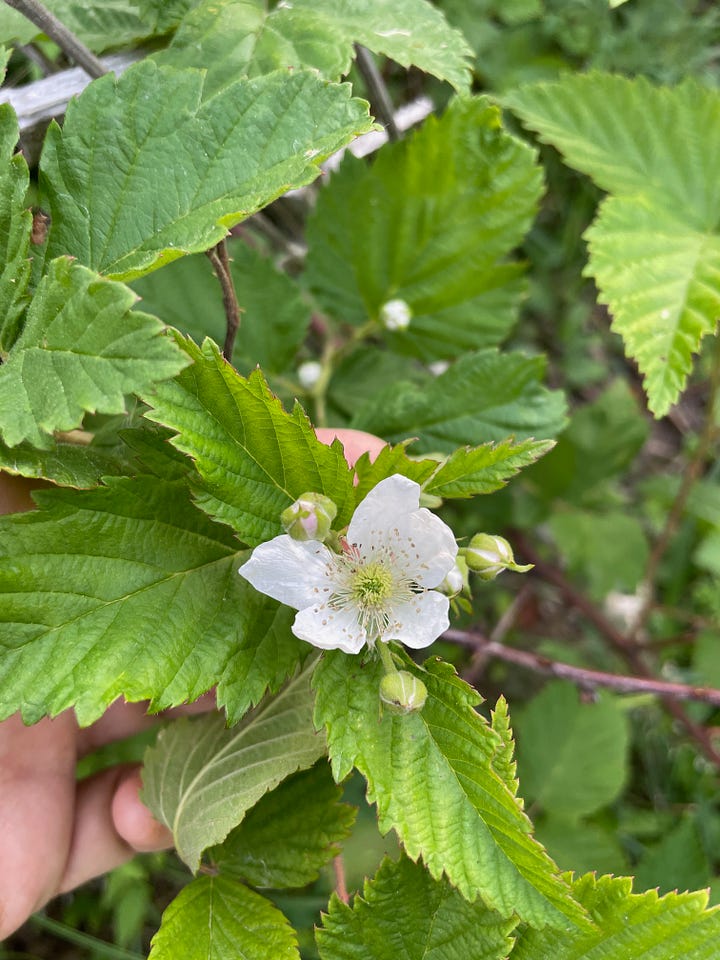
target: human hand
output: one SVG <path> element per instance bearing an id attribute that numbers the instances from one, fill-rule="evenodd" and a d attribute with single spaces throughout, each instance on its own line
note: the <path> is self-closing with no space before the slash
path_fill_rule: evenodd
<path id="1" fill-rule="evenodd" d="M 156 821 L 139 799 L 140 769 L 136 766 L 114 767 L 78 783 L 75 776 L 77 759 L 103 745 L 136 733 L 156 723 L 158 718 L 146 715 L 146 704 L 116 701 L 94 725 L 80 729 L 71 710 L 27 728 L 16 715 L 0 724 L 0 834 L 2 845 L 0 880 L 0 941 L 9 935 L 49 899 L 119 865 L 138 852 L 164 849 L 173 845 L 170 831 Z M 336 435 L 344 445 L 346 459 L 352 465 L 364 451 L 376 456 L 384 442 L 360 431 L 317 429 L 318 438 L 329 444 Z M 30 490 L 40 484 L 0 474 L 0 514 L 31 509 Z M 209 694 L 193 704 L 168 713 L 173 714 L 213 709 L 215 695 Z"/>

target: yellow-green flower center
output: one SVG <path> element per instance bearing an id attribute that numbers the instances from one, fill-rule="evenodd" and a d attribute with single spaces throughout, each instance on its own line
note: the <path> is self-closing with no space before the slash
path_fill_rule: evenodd
<path id="1" fill-rule="evenodd" d="M 351 591 L 353 599 L 361 609 L 368 607 L 379 607 L 393 594 L 393 575 L 382 563 L 372 562 L 358 568 L 353 574 Z"/>

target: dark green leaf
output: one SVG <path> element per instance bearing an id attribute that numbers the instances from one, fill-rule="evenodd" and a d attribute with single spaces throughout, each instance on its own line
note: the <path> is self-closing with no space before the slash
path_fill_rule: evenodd
<path id="1" fill-rule="evenodd" d="M 414 864 L 404 856 L 396 863 L 385 859 L 373 881 L 366 881 L 362 896 L 356 895 L 352 908 L 333 898 L 327 915 L 323 916 L 323 926 L 316 934 L 321 960 L 475 960 L 505 960 L 513 942 L 510 936 L 516 921 L 504 919 L 480 902 L 469 903 L 444 879 L 434 880 L 422 866 Z"/>
<path id="2" fill-rule="evenodd" d="M 18 333 L 20 315 L 24 307 L 30 271 L 29 251 L 32 216 L 25 199 L 29 181 L 28 167 L 22 155 L 14 153 L 18 140 L 18 125 L 13 109 L 7 104 L 0 104 L 0 358 L 4 356 L 13 344 Z M 4 71 L 5 60 L 0 52 L 0 76 Z"/>
<path id="3" fill-rule="evenodd" d="M 118 80 L 112 74 L 94 82 L 68 108 L 62 131 L 54 124 L 48 132 L 41 160 L 41 175 L 53 218 L 47 256 L 68 253 L 102 273 L 118 279 L 133 279 L 187 253 L 204 251 L 225 237 L 229 228 L 291 188 L 302 186 L 317 177 L 321 160 L 372 126 L 362 101 L 351 99 L 347 85 L 328 84 L 309 72 L 276 73 L 248 81 L 240 81 L 201 104 L 203 73 L 195 70 L 176 70 L 144 61 L 129 68 Z M 183 176 L 168 175 L 168 157 L 174 166 Z"/>
<path id="4" fill-rule="evenodd" d="M 224 876 L 229 875 L 243 879 L 255 886 L 277 888 L 305 886 L 317 879 L 320 868 L 340 852 L 339 843 L 348 836 L 355 818 L 355 809 L 339 802 L 342 792 L 333 782 L 327 763 L 322 762 L 313 768 L 290 776 L 257 803 L 220 846 L 210 850 L 208 856 Z"/>
<path id="5" fill-rule="evenodd" d="M 564 882 L 556 876 L 554 864 L 531 836 L 532 827 L 515 795 L 516 785 L 508 764 L 507 740 L 473 710 L 480 696 L 456 676 L 452 667 L 437 660 L 427 660 L 424 671 L 404 656 L 402 666 L 422 679 L 429 693 L 422 711 L 403 715 L 380 711 L 379 686 L 383 671 L 379 662 L 327 652 L 316 670 L 316 723 L 326 725 L 329 751 L 336 780 L 342 780 L 355 765 L 368 780 L 368 800 L 377 803 L 380 830 L 395 829 L 412 860 L 421 857 L 436 880 L 444 874 L 469 901 L 480 895 L 488 906 L 507 917 L 516 914 L 534 925 L 567 925 L 569 921 L 581 921 L 583 914 L 572 899 Z"/>
<path id="6" fill-rule="evenodd" d="M 183 375 L 157 389 L 148 399 L 154 410 L 147 416 L 179 433 L 172 443 L 193 458 L 203 481 L 197 502 L 205 511 L 233 527 L 243 541 L 252 547 L 281 533 L 280 513 L 305 492 L 315 491 L 331 497 L 338 505 L 338 527 L 348 522 L 354 499 L 351 474 L 338 443 L 329 448 L 319 442 L 299 405 L 288 415 L 268 388 L 259 370 L 246 379 L 239 376 L 222 358 L 216 346 L 207 340 L 202 350 L 188 340 L 181 343 L 194 362 Z"/>

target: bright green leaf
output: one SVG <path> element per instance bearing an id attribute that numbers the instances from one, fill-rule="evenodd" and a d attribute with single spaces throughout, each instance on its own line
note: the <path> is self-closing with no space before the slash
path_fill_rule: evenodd
<path id="1" fill-rule="evenodd" d="M 541 175 L 532 149 L 502 129 L 499 110 L 483 97 L 454 101 L 441 119 L 432 118 L 410 139 L 383 149 L 371 167 L 349 156 L 321 193 L 316 210 L 308 225 L 308 281 L 326 310 L 332 315 L 357 324 L 376 319 L 383 304 L 395 298 L 407 302 L 413 314 L 408 330 L 384 334 L 392 350 L 431 361 L 494 345 L 504 339 L 516 319 L 522 288 L 519 265 L 502 262 L 530 228 L 541 190 Z"/>
<path id="2" fill-rule="evenodd" d="M 290 776 L 271 792 L 262 797 L 220 846 L 211 849 L 207 855 L 224 876 L 236 876 L 258 887 L 302 887 L 316 880 L 320 869 L 340 852 L 339 843 L 348 836 L 355 818 L 355 809 L 339 801 L 343 791 L 333 783 L 327 763 L 321 763 L 310 769 Z"/>
<path id="3" fill-rule="evenodd" d="M 352 423 L 354 427 L 374 432 L 393 442 L 414 436 L 418 437 L 417 448 L 418 452 L 437 451 L 451 453 L 468 443 L 479 445 L 489 440 L 505 442 L 510 434 L 521 440 L 533 436 L 552 437 L 562 429 L 566 415 L 563 396 L 540 385 L 545 366 L 544 358 L 488 350 L 464 356 L 439 377 L 430 379 L 423 387 L 404 382 L 391 384 L 358 412 Z"/>
<path id="4" fill-rule="evenodd" d="M 511 956 L 511 960 L 630 960 L 716 960 L 718 943 L 720 939 L 720 909 L 706 910 L 707 892 L 680 894 L 671 893 L 660 899 L 655 890 L 642 894 L 632 894 L 632 879 L 626 878 L 600 877 L 589 874 L 578 879 L 573 886 L 574 894 L 591 914 L 596 927 L 594 931 L 564 930 L 522 930 Z"/>
<path id="5" fill-rule="evenodd" d="M 189 883 L 164 911 L 160 928 L 153 938 L 149 960 L 200 960 L 295 960 L 299 960 L 295 935 L 284 915 L 266 899 L 231 878 L 202 876 Z"/>
<path id="6" fill-rule="evenodd" d="M 437 660 L 428 660 L 423 671 L 403 655 L 403 668 L 421 677 L 429 692 L 423 711 L 402 715 L 380 711 L 379 684 L 383 672 L 379 661 L 362 663 L 361 659 L 327 652 L 316 670 L 316 723 L 326 725 L 329 751 L 336 780 L 342 780 L 355 765 L 368 781 L 368 801 L 377 803 L 380 830 L 394 828 L 412 860 L 421 857 L 436 880 L 444 874 L 469 901 L 480 895 L 488 906 L 507 917 L 516 914 L 533 925 L 565 924 L 583 918 L 564 883 L 555 874 L 554 864 L 531 836 L 531 825 L 515 795 L 515 781 L 502 779 L 509 775 L 506 741 L 474 709 L 480 696 L 456 676 L 452 667 Z"/>
<path id="7" fill-rule="evenodd" d="M 197 870 L 203 850 L 222 841 L 259 799 L 291 773 L 310 766 L 326 751 L 324 737 L 314 731 L 312 721 L 313 699 L 309 684 L 313 664 L 294 677 L 274 698 L 265 701 L 235 726 L 227 729 L 224 714 L 214 713 L 195 718 L 183 718 L 166 727 L 146 754 L 143 775 L 143 799 L 158 820 L 171 829 L 178 854 L 193 871 Z"/>
<path id="8" fill-rule="evenodd" d="M 422 485 L 434 472 L 437 468 L 437 461 L 430 459 L 413 459 L 405 452 L 410 440 L 394 446 L 388 445 L 383 447 L 378 455 L 371 461 L 368 454 L 364 454 L 355 464 L 355 469 L 358 481 L 356 488 L 356 499 L 358 504 L 378 482 L 394 474 L 400 474 Z"/>
<path id="9" fill-rule="evenodd" d="M 112 74 L 94 82 L 68 108 L 62 131 L 54 124 L 48 132 L 41 160 L 41 177 L 53 217 L 47 256 L 68 253 L 102 273 L 120 279 L 133 279 L 187 253 L 204 251 L 225 237 L 229 228 L 291 188 L 302 186 L 318 176 L 320 161 L 371 126 L 364 102 L 350 98 L 348 85 L 327 84 L 310 72 L 276 73 L 248 81 L 239 81 L 202 104 L 203 75 L 200 71 L 163 68 L 145 60 L 129 68 L 118 80 Z M 168 175 L 168 157 L 182 177 Z"/>
<path id="10" fill-rule="evenodd" d="M 35 494 L 42 509 L 0 520 L 3 553 L 0 563 L 0 717 L 21 709 L 29 723 L 74 705 L 81 723 L 91 723 L 119 695 L 131 700 L 150 699 L 157 710 L 194 699 L 218 682 L 219 702 L 227 702 L 229 715 L 236 718 L 269 687 L 276 689 L 299 662 L 306 646 L 290 634 L 292 612 L 257 593 L 238 575 L 237 543 L 230 530 L 212 521 L 190 503 L 183 482 L 142 478 L 109 480 L 108 487 L 85 492 L 56 490 Z"/>
<path id="11" fill-rule="evenodd" d="M 467 447 L 456 450 L 428 481 L 424 487 L 426 493 L 445 498 L 470 497 L 481 494 L 489 494 L 499 489 L 524 467 L 532 463 L 555 446 L 552 441 L 541 441 L 527 440 L 517 444 L 507 440 L 496 444 L 486 444 L 473 448 Z"/>
<path id="12" fill-rule="evenodd" d="M 650 409 L 658 418 L 667 412 L 684 388 L 702 338 L 715 330 L 720 312 L 720 235 L 695 229 L 688 224 L 682 210 L 669 212 L 657 206 L 655 197 L 623 197 L 609 197 L 602 205 L 596 222 L 586 233 L 590 254 L 589 270 L 596 280 L 602 301 L 609 305 L 613 314 L 613 329 L 622 336 L 627 353 L 636 360 L 642 373 Z"/>
<path id="13" fill-rule="evenodd" d="M 289 415 L 270 392 L 259 370 L 246 380 L 237 374 L 222 358 L 216 346 L 208 340 L 201 349 L 190 341 L 181 341 L 194 362 L 181 377 L 158 388 L 148 400 L 154 408 L 148 417 L 178 432 L 172 444 L 192 457 L 204 482 L 196 500 L 203 510 L 233 527 L 243 541 L 252 547 L 281 533 L 280 512 L 305 492 L 313 491 L 329 495 L 338 504 L 338 526 L 348 521 L 353 502 L 352 474 L 345 461 L 339 443 L 329 447 L 319 442 L 299 404 Z"/>
<path id="14" fill-rule="evenodd" d="M 0 431 L 7 445 L 14 446 L 26 439 L 36 446 L 47 446 L 49 433 L 74 429 L 81 424 L 85 412 L 120 413 L 125 410 L 125 394 L 146 390 L 152 383 L 174 375 L 189 362 L 169 338 L 162 336 L 163 326 L 155 317 L 132 310 L 137 298 L 126 286 L 103 278 L 65 257 L 51 263 L 33 298 L 23 330 L 0 368 Z"/>
<path id="15" fill-rule="evenodd" d="M 510 936 L 516 921 L 503 919 L 479 901 L 470 904 L 444 879 L 434 880 L 424 868 L 403 856 L 398 863 L 386 859 L 372 881 L 366 881 L 362 896 L 357 894 L 351 908 L 335 897 L 331 900 L 328 914 L 323 917 L 323 926 L 316 934 L 321 960 L 467 960 L 505 960 L 513 942 Z"/>
<path id="16" fill-rule="evenodd" d="M 258 365 L 268 374 L 283 372 L 290 366 L 305 336 L 311 315 L 310 307 L 301 297 L 299 287 L 287 274 L 278 270 L 270 259 L 240 240 L 227 242 L 231 272 L 242 313 L 240 326 L 233 353 L 233 365 L 246 375 Z M 132 286 L 143 299 L 143 307 L 199 342 L 208 337 L 220 344 L 224 342 L 226 323 L 220 286 L 207 257 L 198 255 L 186 257 L 134 282 Z"/>
<path id="17" fill-rule="evenodd" d="M 471 51 L 460 32 L 450 27 L 442 13 L 424 0 L 296 0 L 291 4 L 280 4 L 269 10 L 264 0 L 204 0 L 185 18 L 169 49 L 158 55 L 159 62 L 180 67 L 208 67 L 207 91 L 214 92 L 240 76 L 254 76 L 278 69 L 289 70 L 312 68 L 328 79 L 335 80 L 348 73 L 354 55 L 353 44 L 358 43 L 407 67 L 412 65 L 440 79 L 447 80 L 459 91 L 467 91 L 470 78 L 468 64 Z"/>
<path id="18" fill-rule="evenodd" d="M 675 88 L 657 88 L 644 79 L 593 73 L 566 77 L 557 83 L 530 85 L 505 97 L 505 101 L 545 141 L 559 148 L 567 163 L 592 177 L 599 186 L 613 194 L 601 207 L 597 220 L 587 233 L 590 249 L 589 273 L 596 279 L 601 299 L 609 306 L 629 356 L 636 360 L 644 377 L 649 406 L 657 417 L 664 415 L 682 391 L 703 337 L 715 330 L 720 307 L 720 186 L 711 159 L 720 147 L 720 94 L 690 79 Z"/>
<path id="19" fill-rule="evenodd" d="M 613 699 L 605 698 L 593 703 L 580 703 L 577 690 L 571 685 L 561 682 L 549 683 L 531 702 L 515 721 L 519 747 L 519 773 L 521 785 L 528 798 L 553 814 L 577 817 L 592 813 L 615 800 L 623 787 L 627 776 L 627 757 L 629 746 L 629 733 L 627 715 Z"/>
<path id="20" fill-rule="evenodd" d="M 128 474 L 128 456 L 120 449 L 53 440 L 46 449 L 38 449 L 25 442 L 10 448 L 0 442 L 0 470 L 6 473 L 32 478 L 43 478 L 59 485 L 80 488 L 91 488 L 99 485 L 103 477 Z"/>
<path id="21" fill-rule="evenodd" d="M 0 104 L 0 358 L 4 356 L 13 344 L 17 336 L 20 315 L 24 307 L 30 271 L 29 251 L 32 216 L 25 201 L 29 180 L 29 171 L 23 156 L 14 152 L 18 142 L 18 125 L 13 109 L 7 104 Z M 0 50 L 0 76 L 4 71 L 4 59 Z"/>

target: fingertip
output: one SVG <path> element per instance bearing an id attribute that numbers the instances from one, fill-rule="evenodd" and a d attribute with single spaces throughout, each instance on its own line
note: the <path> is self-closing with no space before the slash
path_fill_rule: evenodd
<path id="1" fill-rule="evenodd" d="M 142 783 L 139 767 L 126 772 L 119 781 L 113 797 L 111 811 L 114 826 L 118 835 L 129 847 L 138 852 L 150 852 L 169 848 L 173 846 L 172 832 L 164 825 L 155 819 L 150 811 L 143 803 L 140 798 Z"/>
<path id="2" fill-rule="evenodd" d="M 386 442 L 376 436 L 366 432 L 349 428 L 317 428 L 315 432 L 320 441 L 329 445 L 336 438 L 342 443 L 346 459 L 351 467 L 365 452 L 369 454 L 371 461 L 375 459 L 386 444 Z"/>

